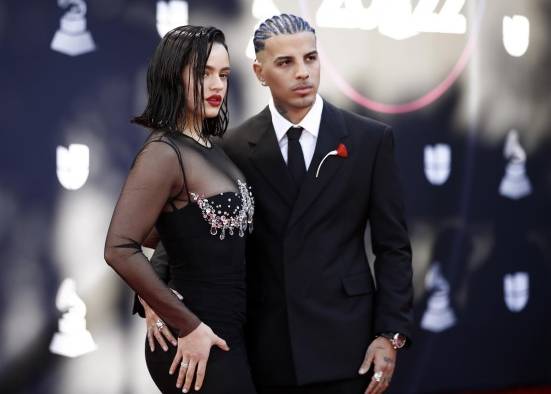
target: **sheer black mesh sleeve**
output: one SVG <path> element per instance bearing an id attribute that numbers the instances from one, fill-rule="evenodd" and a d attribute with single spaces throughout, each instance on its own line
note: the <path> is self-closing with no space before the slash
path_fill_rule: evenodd
<path id="1" fill-rule="evenodd" d="M 179 338 L 193 331 L 201 321 L 186 307 L 159 277 L 141 250 L 141 245 L 153 227 L 159 215 L 173 198 L 183 194 L 184 184 L 181 162 L 177 153 L 172 146 L 161 139 L 157 139 L 146 144 L 134 162 L 115 208 L 107 236 L 105 248 L 105 260 L 151 307 L 166 322 L 177 329 Z"/>
<path id="2" fill-rule="evenodd" d="M 160 241 L 157 246 L 153 255 L 150 260 L 150 263 L 154 270 L 161 280 L 165 283 L 169 283 L 170 279 L 170 273 L 168 263 L 168 256 L 164 247 Z M 145 315 L 145 311 L 143 307 L 138 298 L 137 294 L 135 294 L 133 304 L 132 314 L 137 314 L 143 318 Z"/>

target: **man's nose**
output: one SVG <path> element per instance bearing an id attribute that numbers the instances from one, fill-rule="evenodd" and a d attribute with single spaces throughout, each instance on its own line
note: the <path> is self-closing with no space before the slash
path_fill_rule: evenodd
<path id="1" fill-rule="evenodd" d="M 298 62 L 296 73 L 296 78 L 299 79 L 306 79 L 309 77 L 309 73 L 307 68 L 304 62 Z"/>

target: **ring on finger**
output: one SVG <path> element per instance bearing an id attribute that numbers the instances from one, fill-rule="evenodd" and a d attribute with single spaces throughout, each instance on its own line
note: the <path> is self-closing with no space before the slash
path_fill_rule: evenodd
<path id="1" fill-rule="evenodd" d="M 183 362 L 180 364 L 181 368 L 187 368 L 189 364 L 184 362 Z"/>
<path id="2" fill-rule="evenodd" d="M 373 378 L 376 382 L 379 382 L 384 381 L 383 374 L 383 372 L 382 371 L 378 371 L 374 373 Z"/>
<path id="3" fill-rule="evenodd" d="M 159 331 L 160 330 L 165 326 L 164 320 L 163 322 L 161 319 L 157 319 L 155 323 L 155 325 Z"/>

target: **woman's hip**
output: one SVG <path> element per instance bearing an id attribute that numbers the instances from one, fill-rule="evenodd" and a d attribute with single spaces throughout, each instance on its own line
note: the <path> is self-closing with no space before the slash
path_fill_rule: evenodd
<path id="1" fill-rule="evenodd" d="M 245 347 L 243 341 L 233 341 L 233 343 L 229 343 L 230 350 L 226 352 L 214 346 L 211 349 L 207 365 L 204 383 L 200 391 L 203 394 L 217 394 L 234 393 L 253 394 L 256 392 L 253 384 Z M 152 378 L 159 389 L 163 393 L 181 393 L 181 389 L 176 388 L 177 372 L 172 375 L 169 374 L 169 369 L 176 353 L 176 347 L 169 345 L 169 349 L 165 352 L 158 345 L 152 353 L 146 339 L 145 346 L 145 356 L 147 367 Z"/>

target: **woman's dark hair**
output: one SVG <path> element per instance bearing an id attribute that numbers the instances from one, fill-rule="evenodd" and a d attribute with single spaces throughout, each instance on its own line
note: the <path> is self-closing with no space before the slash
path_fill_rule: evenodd
<path id="1" fill-rule="evenodd" d="M 227 49 L 223 32 L 217 28 L 187 25 L 178 27 L 168 32 L 162 39 L 157 47 L 148 67 L 147 80 L 148 101 L 144 112 L 131 121 L 148 128 L 172 132 L 177 131 L 183 125 L 187 125 L 193 122 L 193 126 L 203 138 L 223 135 L 228 125 L 227 93 L 224 98 L 218 115 L 214 118 L 204 118 L 204 103 L 203 80 L 206 64 L 212 48 L 213 43 L 220 43 Z M 193 112 L 194 119 L 187 119 L 186 103 L 187 93 L 182 78 L 183 68 L 188 65 L 190 66 L 189 78 L 194 81 L 193 94 L 195 108 Z M 197 115 L 203 120 L 202 128 L 197 122 Z M 188 80 L 185 86 L 190 86 Z"/>

